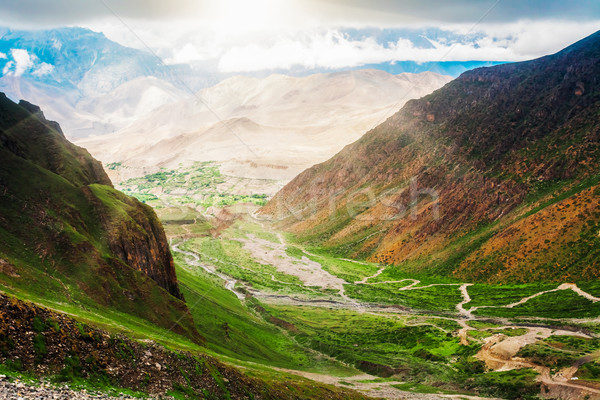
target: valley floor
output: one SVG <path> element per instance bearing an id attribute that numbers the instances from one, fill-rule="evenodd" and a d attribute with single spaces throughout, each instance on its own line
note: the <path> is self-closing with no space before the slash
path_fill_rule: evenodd
<path id="1" fill-rule="evenodd" d="M 285 237 L 244 207 L 239 207 L 232 218 L 219 229 L 201 233 L 190 224 L 181 224 L 170 234 L 181 281 L 185 288 L 191 281 L 208 280 L 219 285 L 222 293 L 211 287 L 204 297 L 227 298 L 231 305 L 207 314 L 206 309 L 196 310 L 192 286 L 185 294 L 196 321 L 213 318 L 217 321 L 234 307 L 245 311 L 238 319 L 256 319 L 271 326 L 245 332 L 239 321 L 215 322 L 211 328 L 205 324 L 200 330 L 215 332 L 208 339 L 212 350 L 243 362 L 255 362 L 320 382 L 357 390 L 369 396 L 393 399 L 408 398 L 478 398 L 475 394 L 505 398 L 533 398 L 540 394 L 550 398 L 589 399 L 600 398 L 597 361 L 600 356 L 600 284 L 577 285 L 573 283 L 553 284 L 489 286 L 426 276 L 407 276 L 391 267 L 360 261 L 336 258 L 316 249 L 308 249 L 287 242 Z M 266 352 L 247 344 L 255 340 L 270 348 Z M 278 330 L 265 336 L 264 330 L 274 327 Z"/>

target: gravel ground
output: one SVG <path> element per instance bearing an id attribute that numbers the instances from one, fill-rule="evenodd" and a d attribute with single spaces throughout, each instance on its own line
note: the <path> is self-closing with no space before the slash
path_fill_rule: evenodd
<path id="1" fill-rule="evenodd" d="M 122 396 L 114 397 L 101 393 L 85 391 L 74 391 L 65 386 L 59 387 L 42 382 L 37 386 L 17 380 L 12 381 L 4 375 L 0 375 L 0 399 L 5 400 L 22 400 L 26 399 L 45 400 L 84 400 L 88 399 L 133 400 L 139 400 L 141 399 L 128 396 Z"/>

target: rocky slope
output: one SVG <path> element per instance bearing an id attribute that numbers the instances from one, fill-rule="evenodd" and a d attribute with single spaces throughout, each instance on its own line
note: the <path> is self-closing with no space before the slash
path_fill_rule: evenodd
<path id="1" fill-rule="evenodd" d="M 80 323 L 67 316 L 0 294 L 0 364 L 14 372 L 28 373 L 38 377 L 48 377 L 50 382 L 74 384 L 86 383 L 88 387 L 104 389 L 109 388 L 124 388 L 146 393 L 158 399 L 170 393 L 176 398 L 244 399 L 362 399 L 367 398 L 354 392 L 318 384 L 287 381 L 265 381 L 249 376 L 208 356 L 168 350 L 153 343 L 140 343 L 125 337 L 111 334 Z M 42 394 L 53 394 L 60 398 L 90 398 L 70 391 L 73 397 L 59 397 L 64 394 L 62 390 L 41 390 Z M 0 395 L 5 387 L 0 380 Z M 9 386 L 6 391 L 14 390 Z M 29 389 L 22 387 L 21 392 Z"/>
<path id="2" fill-rule="evenodd" d="M 91 157 L 88 152 L 66 140 L 57 123 L 46 120 L 39 108 L 23 101 L 17 105 L 1 94 L 0 99 L 0 236 L 0 287 L 7 291 L 35 296 L 46 300 L 108 308 L 135 315 L 167 328 L 174 326 L 176 331 L 197 340 L 201 339 L 193 327 L 193 323 L 178 287 L 172 258 L 162 226 L 151 208 L 115 190 L 100 163 Z"/>
<path id="3" fill-rule="evenodd" d="M 450 274 L 466 279 L 501 282 L 518 281 L 594 279 L 598 278 L 600 215 L 598 211 L 600 149 L 599 110 L 600 102 L 600 33 L 596 33 L 556 54 L 531 61 L 469 71 L 429 96 L 408 102 L 402 110 L 324 163 L 314 166 L 297 177 L 278 193 L 262 212 L 275 218 L 301 241 L 325 247 L 336 253 L 398 265 L 402 270 Z"/>

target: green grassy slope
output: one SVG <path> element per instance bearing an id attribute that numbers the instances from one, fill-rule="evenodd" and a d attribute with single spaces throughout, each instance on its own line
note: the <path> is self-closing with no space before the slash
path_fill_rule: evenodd
<path id="1" fill-rule="evenodd" d="M 86 311 L 111 312 L 130 315 L 184 335 L 196 342 L 201 341 L 178 288 L 172 259 L 162 227 L 151 208 L 113 189 L 100 164 L 84 150 L 68 142 L 61 133 L 57 124 L 47 121 L 36 107 L 24 102 L 18 105 L 0 96 L 0 279 L 0 289 L 20 297 L 48 301 L 55 307 L 67 309 L 75 305 Z"/>

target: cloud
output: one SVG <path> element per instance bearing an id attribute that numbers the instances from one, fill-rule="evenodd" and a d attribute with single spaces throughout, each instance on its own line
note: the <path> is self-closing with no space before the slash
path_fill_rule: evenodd
<path id="1" fill-rule="evenodd" d="M 11 75 L 11 70 L 14 65 L 14 62 L 12 61 L 10 61 L 5 64 L 5 65 L 2 72 L 3 72 L 3 75 Z"/>
<path id="2" fill-rule="evenodd" d="M 0 59 L 7 59 L 7 55 L 5 53 L 1 52 L 0 53 Z"/>
<path id="3" fill-rule="evenodd" d="M 600 1 L 531 0 L 526 2 L 514 0 L 367 0 L 196 0 L 54 0 L 22 0 L 0 3 L 0 20 L 10 21 L 11 25 L 54 26 L 77 23 L 105 33 L 108 38 L 129 47 L 152 50 L 168 64 L 187 63 L 210 72 L 236 73 L 303 68 L 310 69 L 340 69 L 394 61 L 520 61 L 552 53 L 600 29 Z M 23 71 L 26 65 L 15 60 L 7 69 Z M 35 70 L 39 74 L 51 73 L 50 67 Z M 62 44 L 57 41 L 53 45 L 58 49 Z"/>
<path id="4" fill-rule="evenodd" d="M 61 50 L 62 46 L 62 44 L 58 39 L 54 38 L 52 41 L 52 47 L 57 50 Z"/>
<path id="5" fill-rule="evenodd" d="M 31 73 L 35 76 L 41 77 L 42 76 L 48 75 L 52 73 L 54 69 L 54 66 L 50 64 L 43 62 Z"/>
<path id="6" fill-rule="evenodd" d="M 189 42 L 178 49 L 174 49 L 172 56 L 165 59 L 165 63 L 172 64 L 191 63 L 216 58 L 222 50 L 209 44 L 197 46 Z"/>
<path id="7" fill-rule="evenodd" d="M 10 50 L 10 55 L 12 59 L 7 62 L 4 67 L 2 73 L 5 75 L 19 77 L 26 73 L 30 72 L 33 75 L 39 77 L 47 75 L 52 73 L 55 67 L 49 63 L 43 62 L 36 64 L 39 60 L 35 54 L 31 54 L 25 49 L 18 49 L 14 48 Z M 0 58 L 9 58 L 6 54 L 0 52 Z"/>
<path id="8" fill-rule="evenodd" d="M 17 77 L 21 76 L 24 73 L 29 70 L 34 66 L 34 62 L 32 58 L 29 54 L 26 49 L 11 49 L 11 55 L 14 61 L 14 70 L 12 74 Z"/>
<path id="9" fill-rule="evenodd" d="M 553 21 L 525 21 L 509 26 L 505 24 L 495 25 L 486 30 L 472 32 L 461 25 L 449 26 L 446 31 L 440 30 L 430 31 L 431 36 L 421 35 L 414 31 L 411 36 L 426 39 L 420 46 L 405 37 L 398 37 L 394 40 L 376 40 L 377 32 L 363 35 L 355 31 L 350 34 L 341 29 L 305 34 L 297 34 L 278 39 L 270 43 L 254 43 L 230 48 L 223 53 L 218 63 L 219 71 L 226 73 L 299 68 L 314 69 L 330 69 L 349 68 L 364 65 L 400 61 L 433 62 L 446 61 L 522 61 L 553 53 L 594 32 L 598 28 L 598 23 L 573 23 Z M 393 36 L 393 32 L 386 32 L 387 37 Z"/>

